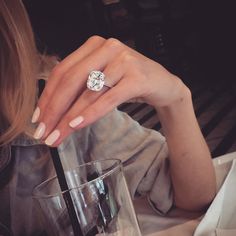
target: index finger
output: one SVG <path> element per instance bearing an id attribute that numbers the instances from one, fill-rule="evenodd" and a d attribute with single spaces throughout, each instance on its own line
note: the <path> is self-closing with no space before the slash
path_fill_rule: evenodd
<path id="1" fill-rule="evenodd" d="M 34 123 L 38 121 L 39 120 L 41 115 L 42 115 L 40 111 L 44 109 L 51 98 L 64 73 L 67 71 L 77 63 L 82 60 L 86 57 L 93 51 L 100 47 L 105 41 L 105 39 L 99 36 L 92 36 L 80 47 L 75 51 L 68 56 L 57 65 L 55 67 L 51 73 L 48 79 L 44 90 L 42 93 L 41 97 L 39 98 L 38 105 L 32 117 L 32 123 Z M 40 110 L 39 108 L 40 105 Z"/>

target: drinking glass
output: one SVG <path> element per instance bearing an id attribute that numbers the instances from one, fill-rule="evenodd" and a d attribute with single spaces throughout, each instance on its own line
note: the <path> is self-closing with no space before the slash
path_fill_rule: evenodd
<path id="1" fill-rule="evenodd" d="M 140 230 L 127 185 L 123 172 L 122 164 L 120 160 L 110 159 L 108 160 L 102 160 L 94 161 L 81 165 L 76 168 L 65 172 L 65 174 L 68 186 L 68 190 L 62 192 L 56 176 L 49 179 L 37 186 L 33 192 L 33 197 L 37 202 L 41 210 L 43 222 L 49 236 L 72 236 L 74 235 L 70 217 L 63 196 L 69 192 L 82 233 L 80 236 L 104 236 L 108 235 L 113 236 L 141 236 Z"/>

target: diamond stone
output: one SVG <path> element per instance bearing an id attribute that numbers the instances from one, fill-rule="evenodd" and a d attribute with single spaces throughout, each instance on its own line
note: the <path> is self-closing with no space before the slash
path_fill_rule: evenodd
<path id="1" fill-rule="evenodd" d="M 93 71 L 89 74 L 87 82 L 87 88 L 93 91 L 100 91 L 103 87 L 105 83 L 105 76 L 102 72 L 98 71 Z"/>

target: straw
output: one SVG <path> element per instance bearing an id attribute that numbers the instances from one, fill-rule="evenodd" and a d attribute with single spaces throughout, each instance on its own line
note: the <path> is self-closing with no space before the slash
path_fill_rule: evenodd
<path id="1" fill-rule="evenodd" d="M 62 164 L 60 158 L 57 148 L 53 147 L 50 147 L 50 151 L 52 158 L 54 166 L 57 176 L 60 187 L 63 194 L 63 196 L 69 215 L 73 230 L 75 236 L 83 236 L 83 233 L 80 226 L 76 212 L 74 206 L 69 190 L 64 172 Z"/>
<path id="2" fill-rule="evenodd" d="M 73 232 L 75 236 L 83 236 L 83 233 L 80 226 L 76 212 L 74 206 L 69 190 L 63 168 L 60 158 L 57 148 L 53 147 L 49 147 L 52 158 L 54 166 L 57 176 L 60 187 L 63 194 L 63 196 L 68 212 L 69 216 L 72 226 Z M 42 93 L 45 86 L 45 80 L 41 79 L 39 81 L 38 79 L 39 94 L 39 98 Z"/>

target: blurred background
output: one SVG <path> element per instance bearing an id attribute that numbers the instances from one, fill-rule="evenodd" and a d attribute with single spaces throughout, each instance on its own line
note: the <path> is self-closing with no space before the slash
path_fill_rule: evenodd
<path id="1" fill-rule="evenodd" d="M 236 86 L 234 69 L 235 57 L 235 36 L 234 36 L 236 17 L 234 13 L 236 9 L 230 1 L 200 0 L 196 1 L 190 0 L 66 0 L 23 0 L 30 17 L 36 37 L 38 49 L 42 52 L 58 55 L 62 59 L 82 44 L 88 37 L 96 34 L 107 38 L 114 37 L 147 56 L 160 63 L 173 73 L 179 76 L 192 90 L 195 110 L 200 126 L 214 156 L 236 150 L 236 109 L 235 105 L 236 99 Z M 161 126 L 155 115 L 155 111 L 146 104 L 123 104 L 118 108 L 128 113 L 142 125 L 161 131 Z"/>
<path id="2" fill-rule="evenodd" d="M 97 34 L 106 37 L 115 37 L 128 44 L 144 54 L 158 61 L 186 81 L 194 80 L 208 82 L 212 82 L 225 80 L 229 81 L 233 80 L 234 57 L 233 48 L 236 42 L 233 36 L 235 29 L 235 8 L 226 0 L 217 1 L 215 0 L 200 0 L 196 1 L 190 0 L 65 0 L 24 0 L 25 5 L 29 13 L 34 29 L 39 49 L 46 52 L 59 55 L 61 59 L 80 46 L 89 36 Z"/>

